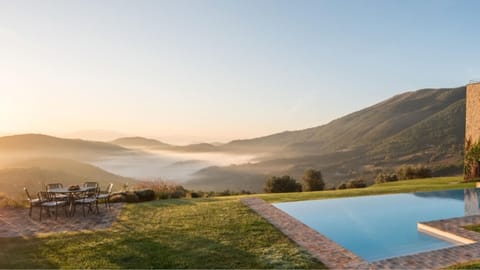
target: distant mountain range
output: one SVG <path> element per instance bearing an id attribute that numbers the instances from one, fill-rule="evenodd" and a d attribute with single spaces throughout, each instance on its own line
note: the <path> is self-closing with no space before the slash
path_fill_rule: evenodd
<path id="1" fill-rule="evenodd" d="M 218 145 L 204 143 L 181 146 L 168 144 L 157 140 L 139 137 L 123 137 L 110 142 L 100 142 L 75 139 L 65 139 L 37 134 L 29 134 L 0 137 L 0 168 L 14 171 L 0 171 L 0 184 L 3 174 L 11 176 L 18 168 L 12 169 L 12 164 L 30 159 L 31 166 L 23 165 L 23 169 L 30 168 L 29 174 L 50 174 L 61 171 L 61 167 L 68 167 L 68 175 L 81 175 L 86 176 L 90 175 L 85 168 L 69 165 L 59 160 L 87 163 L 100 157 L 145 154 L 144 150 L 187 152 L 203 152 L 241 154 L 251 154 L 257 156 L 255 162 L 223 167 L 207 167 L 196 172 L 194 179 L 185 184 L 187 188 L 207 190 L 247 190 L 257 192 L 261 191 L 267 176 L 287 174 L 299 179 L 305 170 L 309 168 L 321 169 L 328 186 L 334 186 L 343 181 L 361 178 L 371 181 L 380 170 L 393 170 L 399 166 L 423 164 L 432 168 L 437 175 L 461 174 L 462 170 L 465 123 L 465 87 L 445 89 L 425 89 L 401 94 L 369 107 L 337 119 L 325 125 L 298 131 L 289 131 L 249 140 L 236 140 L 226 144 Z M 127 180 L 117 176 L 104 176 L 100 178 Z M 47 162 L 37 161 L 46 158 L 51 159 Z M 38 158 L 34 165 L 32 158 Z"/>
<path id="2" fill-rule="evenodd" d="M 289 131 L 249 140 L 237 140 L 221 146 L 223 151 L 260 153 L 268 153 L 259 163 L 218 168 L 211 167 L 198 172 L 197 179 L 190 182 L 190 186 L 202 189 L 249 189 L 253 191 L 261 191 L 266 176 L 286 174 L 299 178 L 307 168 L 321 169 L 328 185 L 333 186 L 350 179 L 361 178 L 372 181 L 379 170 L 393 170 L 399 166 L 423 164 L 432 168 L 437 175 L 461 174 L 462 170 L 465 124 L 465 87 L 446 89 L 425 89 L 401 94 L 367 108 L 342 117 L 322 126 L 296 131 Z"/>
<path id="3" fill-rule="evenodd" d="M 152 150 L 178 151 L 183 152 L 214 152 L 222 150 L 215 145 L 206 143 L 193 144 L 182 146 L 168 144 L 157 140 L 141 137 L 125 137 L 123 138 L 119 138 L 111 142 L 113 144 L 125 147 L 132 148 L 144 148 Z"/>
<path id="4" fill-rule="evenodd" d="M 22 155 L 28 158 L 40 156 L 59 157 L 80 160 L 87 160 L 95 157 L 99 155 L 118 155 L 132 152 L 132 150 L 116 145 L 103 142 L 91 141 L 76 139 L 66 139 L 39 134 L 22 134 L 18 135 L 0 137 L 0 160 L 7 158 L 8 159 L 12 159 Z"/>

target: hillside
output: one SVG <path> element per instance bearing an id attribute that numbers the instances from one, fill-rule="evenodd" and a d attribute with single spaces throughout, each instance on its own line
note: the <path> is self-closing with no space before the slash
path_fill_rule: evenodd
<path id="1" fill-rule="evenodd" d="M 401 94 L 367 108 L 353 113 L 332 121 L 325 125 L 298 131 L 288 131 L 263 137 L 247 140 L 236 140 L 222 146 L 223 149 L 254 151 L 261 149 L 271 150 L 284 150 L 287 146 L 291 151 L 296 150 L 302 153 L 306 151 L 317 154 L 321 151 L 334 151 L 361 146 L 384 140 L 403 131 L 441 111 L 456 102 L 465 98 L 465 87 L 448 89 L 425 89 Z"/>
<path id="2" fill-rule="evenodd" d="M 167 151 L 188 152 L 212 152 L 220 150 L 214 145 L 206 143 L 202 143 L 186 145 L 173 145 L 169 144 L 153 139 L 141 137 L 125 137 L 123 138 L 119 138 L 111 142 L 113 144 L 129 148 L 140 148 L 150 150 L 163 150 Z"/>
<path id="3" fill-rule="evenodd" d="M 220 147 L 224 151 L 247 152 L 255 153 L 266 152 L 270 153 L 259 163 L 219 168 L 213 167 L 205 169 L 197 173 L 197 178 L 189 183 L 192 188 L 232 189 L 237 190 L 251 188 L 250 191 L 261 191 L 265 178 L 270 175 L 289 174 L 299 179 L 306 168 L 321 168 L 328 186 L 334 186 L 343 181 L 358 178 L 373 179 L 379 170 L 392 170 L 399 166 L 407 164 L 413 165 L 422 164 L 431 167 L 436 175 L 449 175 L 462 173 L 463 150 L 465 126 L 465 87 L 447 89 L 424 89 L 398 95 L 372 106 L 337 119 L 323 126 L 297 131 L 290 131 L 254 139 L 233 141 Z"/>
<path id="4" fill-rule="evenodd" d="M 113 144 L 125 147 L 142 147 L 147 148 L 162 149 L 166 149 L 172 146 L 172 145 L 164 143 L 158 140 L 141 137 L 122 137 L 124 138 L 119 138 L 112 141 L 110 142 Z"/>
<path id="5" fill-rule="evenodd" d="M 116 145 L 103 142 L 99 142 L 76 139 L 66 139 L 38 134 L 23 134 L 10 136 L 0 137 L 0 151 L 2 154 L 0 158 L 0 165 L 6 162 L 11 162 L 16 159 L 22 159 L 36 157 L 48 157 L 65 158 L 79 160 L 89 160 L 94 159 L 100 156 L 110 156 L 131 153 L 132 151 L 126 148 Z"/>
<path id="6" fill-rule="evenodd" d="M 108 183 L 114 183 L 114 189 L 118 190 L 123 184 L 134 181 L 129 178 L 123 177 L 110 173 L 92 165 L 65 159 L 41 158 L 37 159 L 27 160 L 12 164 L 7 168 L 0 170 L 0 191 L 15 196 L 22 195 L 23 187 L 26 187 L 34 193 L 42 190 L 45 184 L 49 183 L 58 182 L 62 183 L 66 186 L 76 184 L 80 184 L 86 181 L 95 181 L 100 183 L 101 188 L 105 189 Z"/>

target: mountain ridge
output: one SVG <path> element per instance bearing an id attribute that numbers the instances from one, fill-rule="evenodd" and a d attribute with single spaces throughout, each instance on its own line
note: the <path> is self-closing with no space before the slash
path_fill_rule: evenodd
<path id="1" fill-rule="evenodd" d="M 334 186 L 343 181 L 360 178 L 372 181 L 379 170 L 394 170 L 397 166 L 423 164 L 433 168 L 435 173 L 461 173 L 463 158 L 463 150 L 465 126 L 465 86 L 454 88 L 421 89 L 400 94 L 358 111 L 346 115 L 323 125 L 302 130 L 283 132 L 253 139 L 233 141 L 223 146 L 227 149 L 234 149 L 238 151 L 251 151 L 256 148 L 271 152 L 258 163 L 220 168 L 211 167 L 200 172 L 197 179 L 190 182 L 191 187 L 234 189 L 244 189 L 240 181 L 247 181 L 249 187 L 254 186 L 256 192 L 262 191 L 264 179 L 270 175 L 290 174 L 299 180 L 305 169 L 312 168 L 321 169 L 328 184 Z M 251 177 L 237 181 L 240 170 Z M 230 185 L 222 185 L 222 179 L 229 179 Z"/>

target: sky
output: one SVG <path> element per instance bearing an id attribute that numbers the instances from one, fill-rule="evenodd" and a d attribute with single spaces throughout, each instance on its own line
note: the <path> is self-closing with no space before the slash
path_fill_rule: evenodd
<path id="1" fill-rule="evenodd" d="M 174 143 L 208 142 L 258 137 L 288 130 L 295 130 L 318 126 L 403 92 L 426 88 L 455 87 L 465 85 L 471 80 L 480 80 L 480 1 L 338 0 L 325 1 L 243 0 L 174 0 L 170 1 L 118 0 L 44 1 L 0 0 L 0 134 L 41 133 L 57 136 L 92 136 L 102 134 L 102 139 L 121 135 L 151 137 Z"/>

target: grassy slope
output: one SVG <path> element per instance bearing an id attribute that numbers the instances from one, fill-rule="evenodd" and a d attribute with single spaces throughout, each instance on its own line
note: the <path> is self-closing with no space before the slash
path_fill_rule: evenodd
<path id="1" fill-rule="evenodd" d="M 265 221 L 240 203 L 239 199 L 246 196 L 220 198 L 169 200 L 127 205 L 119 220 L 113 227 L 103 231 L 55 234 L 32 239 L 16 238 L 10 239 L 0 238 L 0 268 L 186 268 L 322 268 L 323 265 L 308 255 Z M 351 196 L 461 188 L 474 186 L 472 183 L 459 183 L 460 177 L 404 181 L 378 185 L 369 188 L 352 190 L 281 194 L 265 194 L 257 195 L 269 201 L 278 201 L 316 199 Z"/>

